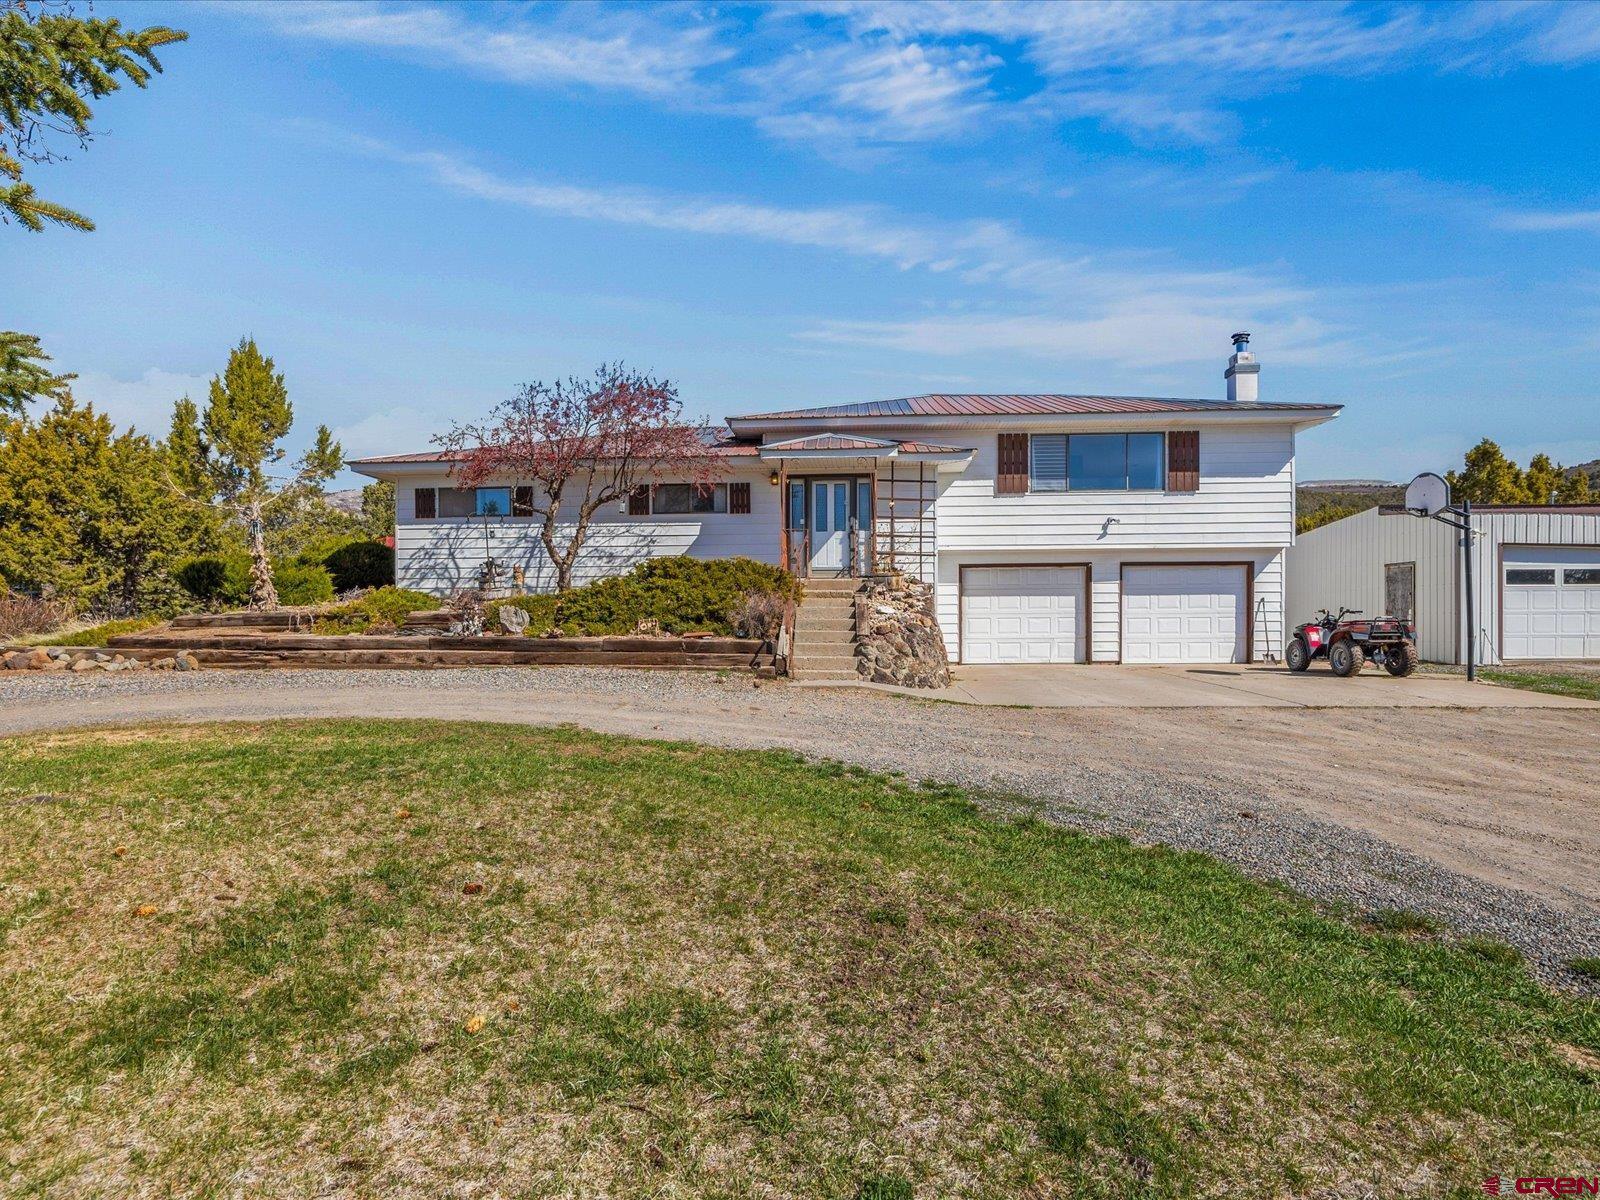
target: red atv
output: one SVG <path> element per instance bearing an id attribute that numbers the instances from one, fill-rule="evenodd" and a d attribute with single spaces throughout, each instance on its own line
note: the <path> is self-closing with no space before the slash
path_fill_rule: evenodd
<path id="1" fill-rule="evenodd" d="M 1336 615 L 1322 609 L 1318 621 L 1298 626 L 1286 650 L 1286 661 L 1290 671 L 1305 672 L 1315 658 L 1326 657 L 1335 675 L 1347 677 L 1358 673 L 1370 658 L 1394 676 L 1408 676 L 1415 670 L 1419 660 L 1414 622 L 1386 616 L 1368 620 L 1349 620 L 1345 618 L 1362 615 L 1360 610 L 1340 609 Z"/>

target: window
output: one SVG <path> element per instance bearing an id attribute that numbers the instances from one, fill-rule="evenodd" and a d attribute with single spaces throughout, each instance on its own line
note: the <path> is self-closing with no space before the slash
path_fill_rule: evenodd
<path id="1" fill-rule="evenodd" d="M 1103 490 L 1124 489 L 1126 485 L 1126 436 L 1117 434 L 1072 435 L 1069 440 L 1069 485 L 1072 490 Z"/>
<path id="2" fill-rule="evenodd" d="M 1165 435 L 1160 433 L 1138 433 L 1127 435 L 1127 486 L 1129 490 L 1163 490 L 1165 477 Z"/>
<path id="3" fill-rule="evenodd" d="M 790 529 L 799 530 L 806 528 L 806 486 L 804 480 L 790 480 L 789 484 L 788 525 Z"/>
<path id="4" fill-rule="evenodd" d="M 1164 490 L 1166 469 L 1166 435 L 1162 433 L 1135 433 L 1131 434 L 1035 434 L 1029 440 L 1029 491 L 1039 493 L 1078 491 Z"/>
<path id="5" fill-rule="evenodd" d="M 435 519 L 437 515 L 437 489 L 432 487 L 414 489 L 414 518 L 420 520 L 428 520 Z"/>
<path id="6" fill-rule="evenodd" d="M 1564 571 L 1564 583 L 1568 585 L 1600 585 L 1600 568 L 1569 568 Z"/>
<path id="7" fill-rule="evenodd" d="M 509 515 L 511 508 L 511 489 L 501 487 L 497 488 L 475 488 L 475 503 L 474 516 L 502 516 Z"/>
<path id="8" fill-rule="evenodd" d="M 1033 435 L 1030 440 L 1030 468 L 1031 490 L 1037 492 L 1065 492 L 1068 485 L 1068 437 L 1061 434 Z"/>
<path id="9" fill-rule="evenodd" d="M 533 504 L 533 488 L 527 485 L 515 487 L 512 492 L 511 507 L 511 515 L 515 517 L 530 517 L 534 515 Z"/>
<path id="10" fill-rule="evenodd" d="M 1555 577 L 1556 573 L 1554 568 L 1507 568 L 1506 573 L 1506 584 L 1536 585 L 1554 585 L 1556 581 Z"/>
<path id="11" fill-rule="evenodd" d="M 679 514 L 727 512 L 727 484 L 704 485 L 684 483 L 656 485 L 653 490 L 653 511 L 657 514 Z"/>
<path id="12" fill-rule="evenodd" d="M 475 491 L 468 489 L 441 488 L 438 495 L 438 516 L 449 518 L 469 517 L 474 515 L 476 504 Z"/>

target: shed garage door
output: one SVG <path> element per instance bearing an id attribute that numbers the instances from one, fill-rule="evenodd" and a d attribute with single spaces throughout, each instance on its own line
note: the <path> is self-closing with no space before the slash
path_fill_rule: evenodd
<path id="1" fill-rule="evenodd" d="M 1246 659 L 1246 569 L 1241 566 L 1125 566 L 1122 583 L 1123 622 L 1122 657 L 1125 663 L 1238 663 Z"/>
<path id="2" fill-rule="evenodd" d="M 1600 658 L 1600 548 L 1507 547 L 1504 552 L 1502 657 L 1508 659 Z"/>
<path id="3" fill-rule="evenodd" d="M 967 567 L 961 571 L 961 656 L 963 663 L 1068 663 L 1085 661 L 1086 625 L 1084 612 L 1085 574 L 1081 567 Z"/>

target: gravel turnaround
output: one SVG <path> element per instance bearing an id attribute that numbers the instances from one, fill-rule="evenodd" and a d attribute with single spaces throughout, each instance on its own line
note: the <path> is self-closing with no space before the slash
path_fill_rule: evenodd
<path id="1" fill-rule="evenodd" d="M 0 735 L 107 724 L 304 717 L 416 717 L 535 724 L 573 724 L 605 732 L 744 748 L 777 748 L 971 788 L 998 811 L 1025 809 L 1063 826 L 1207 853 L 1322 901 L 1373 910 L 1402 909 L 1426 913 L 1463 932 L 1500 938 L 1521 950 L 1545 980 L 1580 987 L 1565 961 L 1600 953 L 1600 801 L 1593 800 L 1600 720 L 1586 711 L 1465 711 L 1448 716 L 1407 710 L 1127 709 L 1017 710 L 944 704 L 859 689 L 810 689 L 734 675 L 583 668 L 479 668 L 429 671 L 309 670 L 75 677 L 57 674 L 0 676 Z"/>

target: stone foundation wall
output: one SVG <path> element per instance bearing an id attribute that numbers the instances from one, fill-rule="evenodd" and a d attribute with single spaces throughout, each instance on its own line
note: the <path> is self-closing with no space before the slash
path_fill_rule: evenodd
<path id="1" fill-rule="evenodd" d="M 867 681 L 923 688 L 949 687 L 951 676 L 944 642 L 936 619 L 933 586 L 905 576 L 896 575 L 867 581 L 856 597 L 857 673 Z"/>

